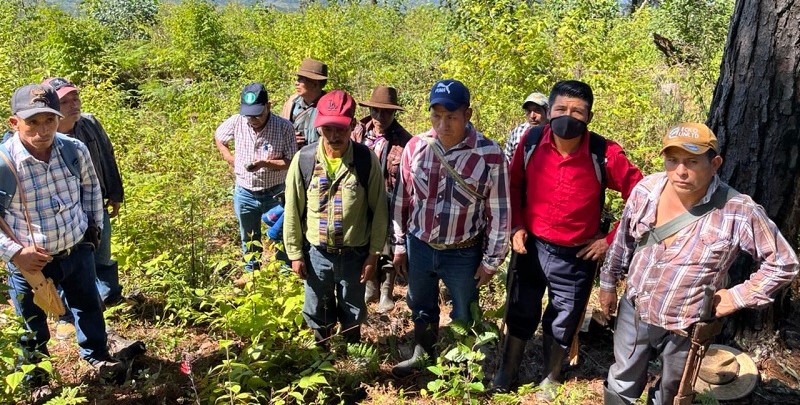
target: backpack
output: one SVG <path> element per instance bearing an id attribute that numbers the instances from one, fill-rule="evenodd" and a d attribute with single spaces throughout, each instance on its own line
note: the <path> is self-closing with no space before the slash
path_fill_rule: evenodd
<path id="1" fill-rule="evenodd" d="M 368 192 L 370 187 L 368 187 L 371 168 L 371 158 L 372 152 L 367 146 L 355 142 L 351 142 L 353 149 L 353 163 L 355 167 L 356 175 L 359 184 Z M 317 162 L 316 157 L 318 143 L 315 142 L 304 147 L 298 152 L 299 156 L 299 162 L 300 174 L 305 186 L 305 190 L 308 190 L 313 176 L 313 172 Z M 372 209 L 368 207 L 368 220 L 371 221 L 373 216 Z"/>
<path id="2" fill-rule="evenodd" d="M 7 164 L 5 160 L 0 158 L 0 216 L 4 217 L 11 202 L 16 192 L 17 186 L 16 180 L 11 168 Z M 80 179 L 80 162 L 78 157 L 77 144 L 70 138 L 62 133 L 57 133 L 54 141 L 54 145 L 57 140 L 60 140 L 62 146 L 61 151 L 62 156 L 70 173 Z M 0 146 L 0 152 L 11 160 L 9 152 L 4 141 Z"/>
<path id="3" fill-rule="evenodd" d="M 601 219 L 602 217 L 602 211 L 605 206 L 605 193 L 607 184 L 606 171 L 607 158 L 606 155 L 607 142 L 604 137 L 594 132 L 589 131 L 589 150 L 592 158 L 596 176 L 601 187 L 599 203 L 601 208 Z M 543 126 L 530 127 L 524 134 L 524 150 L 523 173 L 527 173 L 527 167 L 531 157 L 542 136 Z"/>

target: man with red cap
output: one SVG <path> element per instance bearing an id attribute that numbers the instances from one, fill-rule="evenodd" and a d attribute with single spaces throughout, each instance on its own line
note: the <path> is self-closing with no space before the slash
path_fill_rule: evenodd
<path id="1" fill-rule="evenodd" d="M 90 114 L 82 112 L 81 107 L 80 89 L 67 79 L 59 77 L 46 79 L 43 83 L 49 85 L 55 89 L 60 102 L 60 110 L 64 117 L 59 123 L 58 132 L 79 140 L 87 146 L 100 183 L 103 201 L 103 223 L 100 244 L 95 253 L 96 284 L 101 297 L 105 305 L 112 305 L 122 301 L 122 288 L 119 283 L 118 264 L 111 257 L 111 229 L 110 218 L 116 217 L 124 197 L 123 185 L 111 142 L 99 120 Z M 56 324 L 56 338 L 63 340 L 69 338 L 75 330 L 70 312 Z"/>
<path id="2" fill-rule="evenodd" d="M 377 158 L 366 146 L 352 141 L 349 136 L 354 127 L 355 102 L 348 93 L 336 89 L 320 98 L 314 126 L 321 133 L 321 141 L 304 147 L 292 160 L 286 180 L 284 223 L 284 244 L 294 272 L 305 281 L 304 319 L 313 330 L 318 344 L 324 345 L 339 321 L 342 333 L 348 342 L 360 342 L 360 325 L 366 317 L 365 283 L 374 274 L 379 256 L 383 250 L 388 230 L 388 207 L 382 172 Z"/>

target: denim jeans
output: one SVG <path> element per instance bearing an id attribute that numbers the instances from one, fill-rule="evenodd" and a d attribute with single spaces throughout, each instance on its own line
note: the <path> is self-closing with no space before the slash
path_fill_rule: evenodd
<path id="1" fill-rule="evenodd" d="M 312 246 L 305 255 L 307 275 L 305 282 L 305 293 L 303 309 L 303 315 L 308 325 L 314 329 L 321 329 L 331 327 L 340 322 L 343 330 L 363 322 L 367 314 L 366 304 L 364 300 L 365 290 L 365 285 L 360 282 L 361 271 L 368 255 L 366 249 L 356 250 L 342 254 L 327 253 Z"/>
<path id="2" fill-rule="evenodd" d="M 415 237 L 408 235 L 407 240 L 408 266 L 408 287 L 407 298 L 408 304 L 412 311 L 412 318 L 415 323 L 424 324 L 431 323 L 438 326 L 439 320 L 439 279 L 443 281 L 450 293 L 453 301 L 452 319 L 471 322 L 470 304 L 478 300 L 477 281 L 474 277 L 482 258 L 482 248 L 480 243 L 475 246 L 457 249 L 437 250 Z"/>
<path id="3" fill-rule="evenodd" d="M 45 277 L 52 279 L 54 283 L 62 289 L 71 313 L 75 320 L 76 332 L 81 357 L 91 362 L 108 359 L 107 338 L 101 303 L 96 285 L 92 280 L 96 279 L 93 249 L 90 244 L 81 244 L 76 245 L 69 257 L 61 259 L 55 259 L 44 267 L 42 271 Z M 32 288 L 13 264 L 8 263 L 10 295 L 16 311 L 25 321 L 26 328 L 34 334 L 30 337 L 23 337 L 21 344 L 30 353 L 37 351 L 48 355 L 46 344 L 50 338 L 46 315 L 43 310 L 34 304 Z"/>
<path id="4" fill-rule="evenodd" d="M 103 227 L 100 240 L 100 246 L 95 252 L 95 258 L 96 282 L 99 293 L 103 302 L 108 304 L 116 301 L 120 299 L 122 295 L 122 288 L 119 282 L 118 266 L 117 262 L 111 259 L 111 225 L 108 211 L 104 209 L 103 220 Z"/>
<path id="5" fill-rule="evenodd" d="M 281 184 L 262 191 L 251 191 L 239 186 L 235 187 L 234 195 L 233 199 L 234 211 L 238 219 L 240 227 L 240 235 L 242 243 L 242 250 L 245 260 L 245 270 L 249 272 L 260 268 L 260 261 L 254 256 L 259 256 L 263 250 L 262 247 L 250 242 L 256 241 L 261 242 L 261 233 L 262 215 L 280 203 L 274 196 L 284 190 L 285 184 Z M 288 256 L 278 253 L 278 259 L 288 262 Z"/>

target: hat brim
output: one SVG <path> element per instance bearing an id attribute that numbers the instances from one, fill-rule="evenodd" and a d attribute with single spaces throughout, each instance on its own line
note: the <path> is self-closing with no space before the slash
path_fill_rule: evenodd
<path id="1" fill-rule="evenodd" d="M 402 107 L 393 104 L 374 102 L 367 101 L 363 102 L 359 102 L 358 105 L 365 107 L 370 107 L 375 108 L 392 110 L 401 111 L 406 111 Z"/>
<path id="2" fill-rule="evenodd" d="M 713 344 L 708 348 L 727 351 L 734 355 L 739 365 L 739 371 L 736 379 L 726 384 L 720 385 L 711 384 L 698 377 L 693 387 L 696 393 L 705 393 L 709 392 L 719 401 L 729 401 L 739 399 L 747 396 L 754 390 L 759 378 L 759 373 L 755 363 L 749 355 L 729 346 Z"/>
<path id="3" fill-rule="evenodd" d="M 324 126 L 329 126 L 339 128 L 349 128 L 352 122 L 352 118 L 344 116 L 330 116 L 320 115 L 319 111 L 314 121 L 314 127 L 317 128 Z"/>
<path id="4" fill-rule="evenodd" d="M 295 75 L 307 78 L 314 80 L 327 80 L 328 78 L 327 76 L 319 75 L 319 74 L 307 71 L 301 71 L 295 72 Z"/>
<path id="5" fill-rule="evenodd" d="M 37 114 L 44 113 L 52 113 L 62 118 L 64 117 L 61 112 L 51 108 L 47 107 L 40 107 L 19 111 L 13 115 L 15 115 L 25 120 Z"/>
<path id="6" fill-rule="evenodd" d="M 78 92 L 81 90 L 80 89 L 74 86 L 64 86 L 56 91 L 58 98 L 60 99 L 72 92 Z"/>
<path id="7" fill-rule="evenodd" d="M 526 106 L 529 104 L 534 104 L 538 106 L 543 108 L 543 109 L 547 110 L 548 106 L 545 104 L 540 104 L 534 101 L 525 101 L 521 106 L 522 109 L 526 109 Z"/>
<path id="8" fill-rule="evenodd" d="M 663 147 L 660 153 L 664 153 L 668 148 L 674 147 L 679 148 L 688 152 L 692 154 L 699 155 L 705 154 L 705 153 L 712 148 L 709 146 L 702 146 L 691 143 L 685 142 L 677 143 L 669 144 Z"/>
<path id="9" fill-rule="evenodd" d="M 457 110 L 466 104 L 459 103 L 455 102 L 447 98 L 434 98 L 436 99 L 431 99 L 429 105 L 429 109 L 438 104 L 444 106 L 448 111 L 452 112 Z"/>
<path id="10" fill-rule="evenodd" d="M 240 115 L 247 116 L 258 116 L 262 114 L 267 104 L 240 104 Z"/>

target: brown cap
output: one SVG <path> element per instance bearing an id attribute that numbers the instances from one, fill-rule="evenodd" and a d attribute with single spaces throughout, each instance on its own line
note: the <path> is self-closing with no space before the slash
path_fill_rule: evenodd
<path id="1" fill-rule="evenodd" d="M 692 154 L 700 155 L 706 153 L 710 148 L 718 152 L 717 139 L 713 132 L 705 125 L 699 123 L 681 123 L 671 128 L 663 137 L 663 142 L 662 153 L 668 148 L 673 146 L 681 148 Z"/>
<path id="2" fill-rule="evenodd" d="M 383 86 L 379 86 L 374 89 L 370 98 L 368 101 L 358 103 L 360 106 L 384 109 L 404 111 L 402 107 L 398 105 L 398 98 L 396 89 L 391 87 Z"/>
<path id="3" fill-rule="evenodd" d="M 326 64 L 311 58 L 305 58 L 301 63 L 299 70 L 294 73 L 298 76 L 305 77 L 314 80 L 325 80 L 329 78 L 327 76 L 328 72 L 328 68 Z"/>

